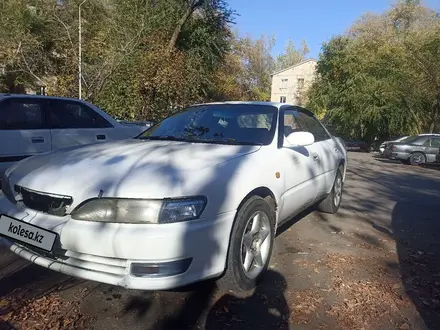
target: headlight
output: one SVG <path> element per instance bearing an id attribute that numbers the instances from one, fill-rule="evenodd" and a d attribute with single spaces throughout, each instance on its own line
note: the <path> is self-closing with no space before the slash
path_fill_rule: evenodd
<path id="1" fill-rule="evenodd" d="M 206 199 L 203 197 L 193 197 L 195 198 L 172 199 L 157 200 L 135 199 L 99 198 L 87 201 L 77 207 L 71 214 L 72 219 L 78 220 L 99 222 L 130 223 L 163 224 L 179 222 L 198 219 L 206 206 Z"/>

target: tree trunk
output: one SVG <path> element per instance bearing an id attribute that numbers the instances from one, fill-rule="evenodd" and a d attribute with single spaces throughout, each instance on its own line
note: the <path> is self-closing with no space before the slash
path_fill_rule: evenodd
<path id="1" fill-rule="evenodd" d="M 201 4 L 202 0 L 192 0 L 189 5 L 183 16 L 181 17 L 176 26 L 172 36 L 169 42 L 168 48 L 168 52 L 172 52 L 173 51 L 175 47 L 182 28 L 188 19 L 197 7 Z"/>

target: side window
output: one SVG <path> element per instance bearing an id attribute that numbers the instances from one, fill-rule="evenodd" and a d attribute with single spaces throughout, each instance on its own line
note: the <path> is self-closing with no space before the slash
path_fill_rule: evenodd
<path id="1" fill-rule="evenodd" d="M 0 103 L 0 129 L 7 130 L 28 130 L 45 128 L 45 119 L 44 106 L 45 102 L 40 100 L 34 100 L 30 98 L 28 99 L 8 99 Z"/>
<path id="2" fill-rule="evenodd" d="M 51 102 L 51 111 L 50 115 L 51 127 L 55 129 L 84 128 L 105 128 L 112 127 L 110 123 L 93 110 L 78 102 L 66 101 L 60 101 L 56 100 L 56 101 Z"/>
<path id="3" fill-rule="evenodd" d="M 440 148 L 440 138 L 432 138 L 431 141 L 431 147 L 438 148 Z"/>
<path id="4" fill-rule="evenodd" d="M 284 136 L 286 137 L 290 134 L 294 132 L 304 131 L 303 127 L 302 127 L 297 118 L 298 118 L 298 112 L 297 112 L 293 110 L 285 110 L 283 116 L 283 125 L 282 127 Z"/>
<path id="5" fill-rule="evenodd" d="M 424 147 L 430 147 L 431 145 L 431 139 L 427 139 L 423 144 Z"/>
<path id="6" fill-rule="evenodd" d="M 325 140 L 330 139 L 330 137 L 327 133 L 323 127 L 320 122 L 313 117 L 299 111 L 298 115 L 300 119 L 303 123 L 309 132 L 313 134 L 316 142 L 324 141 Z"/>

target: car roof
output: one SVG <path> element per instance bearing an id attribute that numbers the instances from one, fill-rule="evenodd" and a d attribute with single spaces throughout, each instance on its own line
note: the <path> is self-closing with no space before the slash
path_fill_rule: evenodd
<path id="1" fill-rule="evenodd" d="M 246 105 L 267 106 L 273 106 L 279 108 L 285 105 L 293 106 L 285 103 L 276 102 L 260 101 L 226 101 L 224 102 L 211 102 L 205 103 L 193 104 L 192 106 L 213 105 Z"/>
<path id="2" fill-rule="evenodd" d="M 34 98 L 52 99 L 57 100 L 64 100 L 84 102 L 86 101 L 80 99 L 74 98 L 65 97 L 53 96 L 44 95 L 28 94 L 18 94 L 0 93 L 0 100 L 12 97 L 29 98 L 31 99 Z"/>

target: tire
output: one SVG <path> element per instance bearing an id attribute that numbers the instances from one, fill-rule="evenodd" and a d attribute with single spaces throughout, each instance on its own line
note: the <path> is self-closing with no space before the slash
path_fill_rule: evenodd
<path id="1" fill-rule="evenodd" d="M 343 188 L 342 175 L 343 168 L 344 167 L 340 166 L 337 171 L 336 175 L 332 189 L 330 193 L 324 200 L 319 203 L 317 207 L 318 211 L 325 213 L 334 214 L 339 210 L 340 205 L 342 201 L 342 192 Z M 336 196 L 339 195 L 339 198 Z"/>
<path id="2" fill-rule="evenodd" d="M 233 226 L 229 246 L 225 274 L 216 283 L 221 290 L 238 292 L 245 291 L 249 291 L 255 288 L 260 278 L 264 274 L 268 267 L 273 247 L 273 242 L 275 235 L 275 212 L 268 202 L 258 196 L 251 196 L 239 209 Z M 252 237 L 252 226 L 254 223 L 256 214 L 258 215 L 261 228 L 261 232 L 255 233 L 255 239 L 246 240 L 246 237 Z M 260 251 L 259 263 L 255 261 L 254 252 L 257 253 Z M 250 267 L 246 273 L 244 263 L 246 259 Z M 250 265 L 249 258 L 252 258 Z M 266 236 L 265 240 L 262 236 Z"/>
<path id="3" fill-rule="evenodd" d="M 425 155 L 419 152 L 415 152 L 410 156 L 409 161 L 412 166 L 417 166 L 422 164 L 426 162 L 426 158 Z"/>

